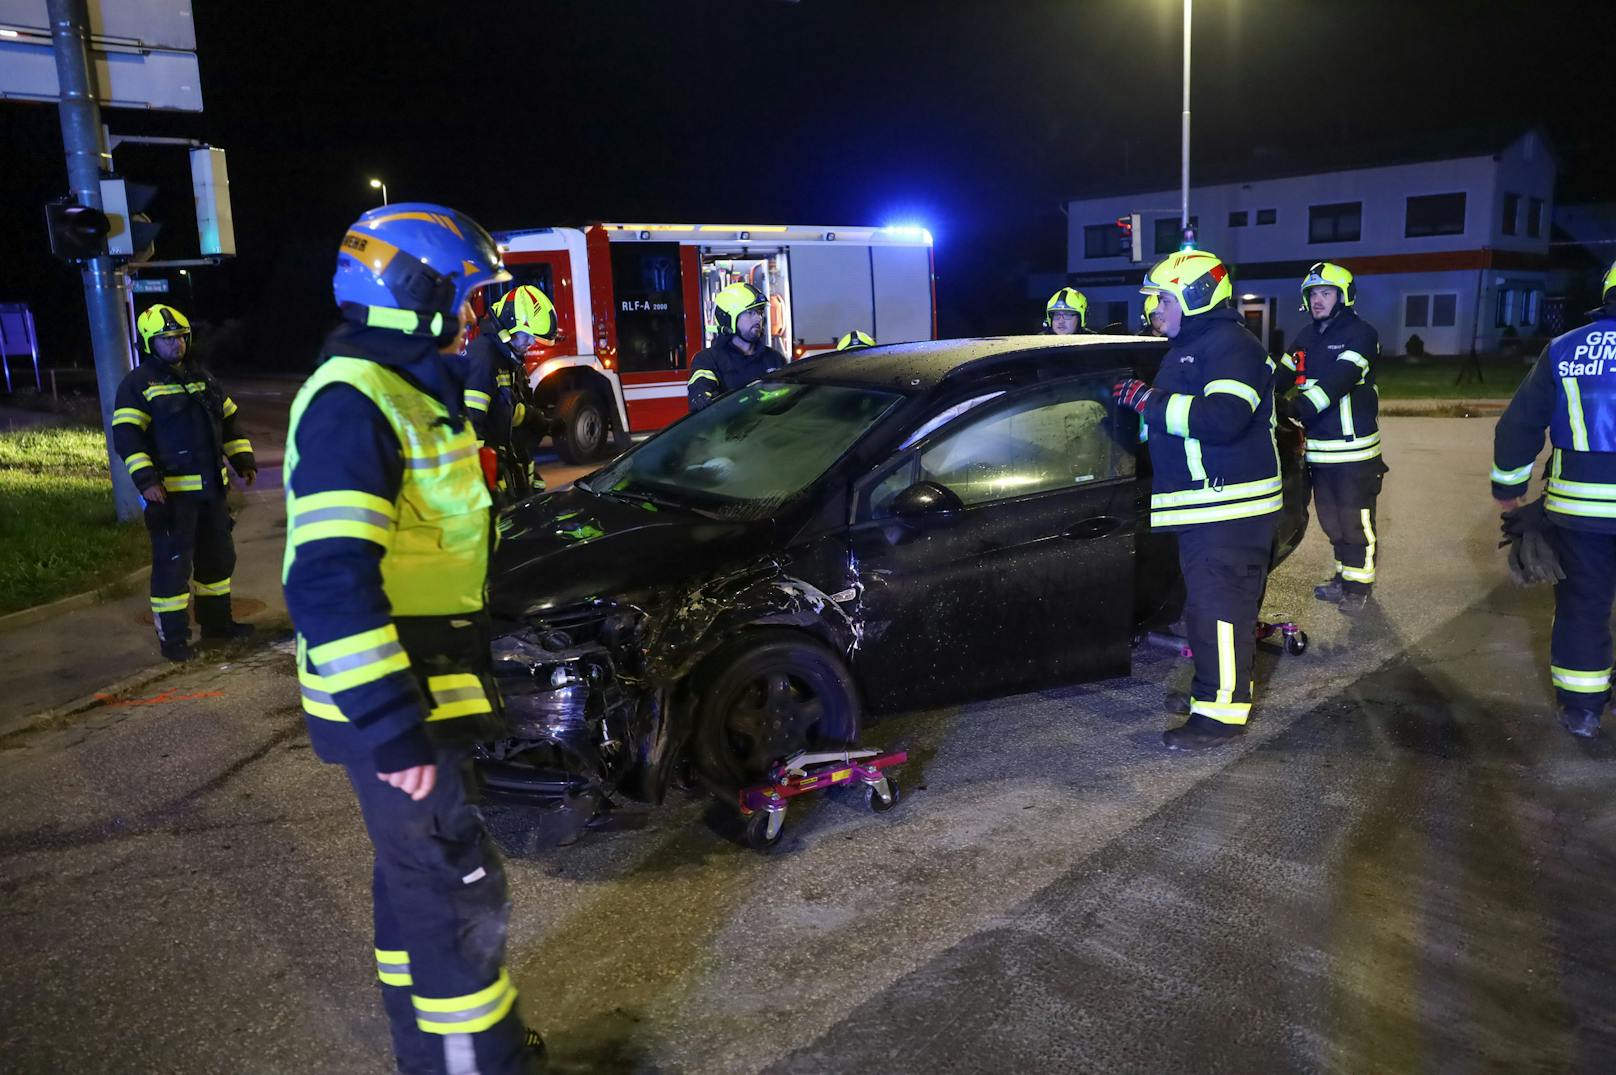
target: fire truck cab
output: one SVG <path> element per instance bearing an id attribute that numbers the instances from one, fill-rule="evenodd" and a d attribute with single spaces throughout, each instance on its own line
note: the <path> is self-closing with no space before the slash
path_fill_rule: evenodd
<path id="1" fill-rule="evenodd" d="M 529 378 L 559 455 L 567 462 L 597 461 L 626 446 L 630 435 L 658 430 L 686 414 L 689 363 L 716 335 L 713 296 L 733 281 L 748 281 L 768 299 L 767 341 L 792 361 L 833 349 L 840 335 L 859 328 L 884 344 L 936 338 L 936 319 L 931 234 L 921 227 L 821 227 L 774 225 L 604 224 L 575 228 L 542 228 L 496 233 L 512 281 L 488 293 L 490 303 L 516 284 L 535 284 L 552 299 L 558 314 L 558 335 L 553 345 L 536 345 L 524 355 Z"/>

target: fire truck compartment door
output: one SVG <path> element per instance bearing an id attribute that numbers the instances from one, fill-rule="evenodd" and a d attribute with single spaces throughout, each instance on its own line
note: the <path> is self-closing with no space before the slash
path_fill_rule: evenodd
<path id="1" fill-rule="evenodd" d="M 870 250 L 873 278 L 875 317 L 872 332 L 879 344 L 929 340 L 933 330 L 932 287 L 929 248 L 913 246 L 872 246 Z"/>
<path id="2" fill-rule="evenodd" d="M 870 332 L 874 329 L 874 290 L 872 286 L 871 247 L 861 245 L 828 243 L 795 245 L 791 248 L 792 298 L 795 337 L 811 349 L 832 346 L 840 336 L 854 329 Z"/>

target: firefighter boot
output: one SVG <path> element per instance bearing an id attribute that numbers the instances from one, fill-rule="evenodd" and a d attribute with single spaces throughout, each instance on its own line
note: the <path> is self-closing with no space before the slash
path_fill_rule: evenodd
<path id="1" fill-rule="evenodd" d="M 190 621 L 188 611 L 158 613 L 154 618 L 154 623 L 162 657 L 174 662 L 183 662 L 191 659 L 192 655 L 190 644 Z"/>
<path id="2" fill-rule="evenodd" d="M 1560 711 L 1560 722 L 1569 733 L 1578 738 L 1589 739 L 1597 737 L 1600 733 L 1601 712 L 1595 711 L 1562 707 Z"/>
<path id="3" fill-rule="evenodd" d="M 253 636 L 255 629 L 252 625 L 232 620 L 230 595 L 207 596 L 199 594 L 196 599 L 197 616 L 201 629 L 201 639 L 206 642 L 224 642 L 245 640 Z"/>
<path id="4" fill-rule="evenodd" d="M 1316 599 L 1330 603 L 1339 603 L 1343 596 L 1342 579 L 1339 573 L 1326 582 L 1316 586 L 1314 592 Z"/>
<path id="5" fill-rule="evenodd" d="M 1245 725 L 1228 724 L 1199 714 L 1192 714 L 1184 724 L 1163 733 L 1163 743 L 1170 751 L 1191 751 L 1220 746 L 1245 734 Z"/>

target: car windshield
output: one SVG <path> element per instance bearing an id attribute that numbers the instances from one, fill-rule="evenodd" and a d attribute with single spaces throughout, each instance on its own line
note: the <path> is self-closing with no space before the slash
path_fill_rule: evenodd
<path id="1" fill-rule="evenodd" d="M 899 394 L 861 387 L 763 381 L 734 392 L 660 434 L 588 480 L 586 489 L 599 495 L 661 499 L 724 519 L 761 520 L 812 484 L 901 398 Z"/>

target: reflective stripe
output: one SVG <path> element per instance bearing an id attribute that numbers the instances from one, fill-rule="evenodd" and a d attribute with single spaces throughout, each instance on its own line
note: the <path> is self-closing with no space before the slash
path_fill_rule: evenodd
<path id="1" fill-rule="evenodd" d="M 309 655 L 325 689 L 334 693 L 375 681 L 395 672 L 407 670 L 410 666 L 409 658 L 399 642 L 396 626 L 389 625 L 363 632 L 312 648 Z"/>
<path id="2" fill-rule="evenodd" d="M 1203 390 L 1203 395 L 1210 396 L 1215 393 L 1231 394 L 1246 401 L 1254 410 L 1260 405 L 1260 398 L 1257 392 L 1243 382 L 1232 379 L 1217 379 L 1208 383 Z"/>
<path id="3" fill-rule="evenodd" d="M 200 596 L 223 596 L 231 594 L 231 578 L 227 577 L 220 581 L 211 583 L 195 582 L 196 593 Z"/>
<path id="4" fill-rule="evenodd" d="M 1280 511 L 1284 501 L 1280 494 L 1265 499 L 1241 501 L 1233 504 L 1217 504 L 1205 507 L 1180 509 L 1168 511 L 1151 510 L 1151 526 L 1190 525 L 1253 517 Z"/>
<path id="5" fill-rule="evenodd" d="M 226 397 L 222 410 L 222 417 L 228 418 L 234 415 L 238 409 L 232 398 Z"/>
<path id="6" fill-rule="evenodd" d="M 1155 509 L 1223 502 L 1260 496 L 1282 491 L 1282 478 L 1277 475 L 1267 479 L 1224 486 L 1220 488 L 1205 488 L 1153 494 L 1151 498 L 1151 507 Z"/>
<path id="7" fill-rule="evenodd" d="M 1216 704 L 1227 704 L 1232 702 L 1232 697 L 1235 687 L 1235 646 L 1232 622 L 1219 620 L 1217 624 L 1217 638 L 1219 661 L 1219 686 L 1216 699 Z"/>
<path id="8" fill-rule="evenodd" d="M 150 425 L 151 419 L 150 414 L 136 408 L 120 407 L 115 410 L 114 414 L 113 425 L 129 424 L 144 430 Z"/>
<path id="9" fill-rule="evenodd" d="M 1586 452 L 1590 450 L 1587 432 L 1585 424 L 1579 384 L 1574 377 L 1563 377 L 1562 383 L 1566 396 L 1574 450 Z"/>
<path id="10" fill-rule="evenodd" d="M 149 455 L 143 452 L 135 452 L 124 458 L 126 467 L 131 475 L 140 469 L 153 467 L 154 463 Z"/>
<path id="11" fill-rule="evenodd" d="M 1363 534 L 1365 538 L 1365 564 L 1360 568 L 1345 566 L 1338 569 L 1342 577 L 1349 581 L 1372 584 L 1376 577 L 1375 559 L 1376 547 L 1376 537 L 1372 523 L 1370 510 L 1366 508 L 1360 510 L 1360 520 Z"/>
<path id="12" fill-rule="evenodd" d="M 1280 361 L 1283 366 L 1294 372 L 1297 370 L 1297 365 L 1293 354 L 1286 353 Z"/>
<path id="13" fill-rule="evenodd" d="M 401 951 L 374 949 L 378 970 L 378 977 L 384 984 L 392 986 L 411 986 L 413 983 L 407 951 Z"/>
<path id="14" fill-rule="evenodd" d="M 498 1023 L 511 1009 L 517 998 L 517 991 L 509 979 L 508 971 L 502 968 L 497 981 L 492 985 L 474 994 L 447 998 L 427 998 L 412 994 L 418 1027 L 425 1032 L 443 1034 L 464 1034 L 481 1032 Z"/>
<path id="15" fill-rule="evenodd" d="M 154 384 L 148 386 L 142 391 L 142 395 L 149 401 L 163 396 L 185 394 L 187 390 L 184 385 L 166 384 Z"/>
<path id="16" fill-rule="evenodd" d="M 1369 360 L 1355 351 L 1347 350 L 1338 355 L 1338 359 L 1348 361 L 1358 366 L 1367 373 L 1369 366 Z"/>
<path id="17" fill-rule="evenodd" d="M 1604 501 L 1596 501 L 1569 499 L 1550 493 L 1544 502 L 1546 510 L 1569 515 L 1593 518 L 1616 518 L 1616 503 Z"/>
<path id="18" fill-rule="evenodd" d="M 514 386 L 515 380 L 514 375 L 508 372 L 502 371 L 496 374 L 496 385 L 503 387 L 509 387 Z"/>
<path id="19" fill-rule="evenodd" d="M 1192 699 L 1190 705 L 1191 713 L 1201 715 L 1225 724 L 1243 725 L 1248 722 L 1251 703 L 1219 703 Z"/>
<path id="20" fill-rule="evenodd" d="M 1563 457 L 1562 450 L 1558 448 L 1554 448 L 1551 453 L 1552 463 L 1552 469 L 1551 476 L 1556 479 L 1561 478 Z"/>
<path id="21" fill-rule="evenodd" d="M 347 718 L 342 713 L 329 693 L 304 684 L 300 689 L 305 712 L 320 719 L 338 722 L 347 722 Z"/>
<path id="22" fill-rule="evenodd" d="M 226 456 L 254 452 L 249 438 L 238 438 L 224 443 L 223 451 Z"/>
<path id="23" fill-rule="evenodd" d="M 1347 461 L 1343 458 L 1338 458 L 1337 454 L 1354 453 L 1355 458 L 1370 458 L 1378 454 L 1382 435 L 1377 431 L 1364 436 L 1347 439 L 1306 439 L 1305 444 L 1308 459 L 1313 460 L 1315 452 L 1325 457 L 1323 461 Z M 1366 456 L 1359 454 L 1368 449 L 1372 449 L 1371 455 Z"/>
<path id="24" fill-rule="evenodd" d="M 1302 389 L 1301 394 L 1314 406 L 1315 410 L 1321 413 L 1330 407 L 1330 398 L 1327 392 L 1315 383 L 1311 383 Z"/>
<path id="25" fill-rule="evenodd" d="M 465 389 L 463 395 L 464 405 L 469 409 L 485 412 L 489 409 L 491 402 L 491 394 L 471 389 Z"/>
<path id="26" fill-rule="evenodd" d="M 429 320 L 423 315 L 412 311 L 372 306 L 367 306 L 365 309 L 366 325 L 410 333 L 419 333 L 437 336 L 443 331 L 443 315 L 435 312 Z"/>
<path id="27" fill-rule="evenodd" d="M 294 514 L 289 531 L 289 540 L 294 547 L 322 539 L 347 538 L 371 541 L 386 548 L 391 544 L 394 520 L 393 505 L 385 499 L 357 491 L 339 491 L 316 494 L 299 498 L 294 503 Z"/>
<path id="28" fill-rule="evenodd" d="M 482 713 L 492 712 L 492 706 L 477 675 L 466 673 L 430 676 L 427 685 L 433 704 L 428 720 L 435 721 Z"/>
<path id="29" fill-rule="evenodd" d="M 1317 452 L 1309 451 L 1304 454 L 1307 462 L 1325 464 L 1363 461 L 1380 457 L 1382 453 L 1378 444 L 1368 448 L 1350 452 Z"/>
<path id="30" fill-rule="evenodd" d="M 1593 483 L 1570 481 L 1551 476 L 1547 487 L 1550 494 L 1558 494 L 1568 497 L 1602 500 L 1616 500 L 1616 484 L 1604 483 Z"/>
<path id="31" fill-rule="evenodd" d="M 1344 438 L 1356 438 L 1356 432 L 1353 417 L 1352 404 L 1350 393 L 1342 396 L 1339 404 L 1341 429 Z"/>
<path id="32" fill-rule="evenodd" d="M 170 491 L 181 492 L 200 491 L 202 487 L 202 474 L 190 474 L 188 475 L 166 475 L 163 479 L 163 486 Z"/>
<path id="33" fill-rule="evenodd" d="M 698 379 L 710 379 L 715 384 L 719 384 L 719 379 L 714 371 L 705 369 L 694 370 L 686 383 L 693 386 Z"/>
<path id="34" fill-rule="evenodd" d="M 1200 482 L 1206 481 L 1207 477 L 1204 465 L 1202 445 L 1198 439 L 1185 437 L 1183 441 L 1188 472 L 1191 479 Z"/>
<path id="35" fill-rule="evenodd" d="M 1600 670 L 1573 670 L 1551 665 L 1551 676 L 1554 687 L 1575 693 L 1602 693 L 1609 689 L 1612 672 L 1611 668 Z"/>
<path id="36" fill-rule="evenodd" d="M 448 451 L 436 456 L 426 457 L 414 457 L 406 458 L 405 465 L 411 469 L 431 469 L 448 466 L 477 453 L 478 447 L 474 444 L 468 444 Z"/>
<path id="37" fill-rule="evenodd" d="M 1164 425 L 1167 432 L 1172 435 L 1185 438 L 1189 437 L 1189 419 L 1191 405 L 1195 397 L 1185 394 L 1174 394 L 1169 397 L 1165 412 Z"/>
<path id="38" fill-rule="evenodd" d="M 154 596 L 150 598 L 151 609 L 155 613 L 178 612 L 186 610 L 189 606 L 190 600 L 190 593 L 188 591 L 177 596 L 165 597 L 158 597 Z"/>
<path id="39" fill-rule="evenodd" d="M 1491 471 L 1490 478 L 1493 483 L 1507 486 L 1521 484 L 1528 482 L 1532 475 L 1534 463 L 1529 463 L 1514 470 L 1503 470 L 1495 463 Z"/>

